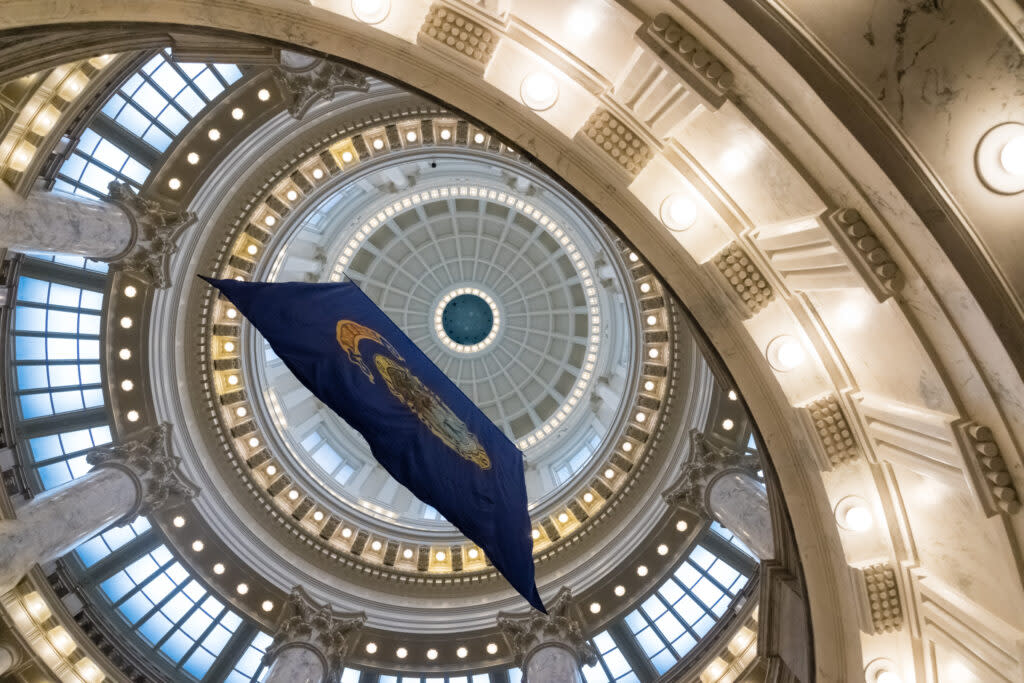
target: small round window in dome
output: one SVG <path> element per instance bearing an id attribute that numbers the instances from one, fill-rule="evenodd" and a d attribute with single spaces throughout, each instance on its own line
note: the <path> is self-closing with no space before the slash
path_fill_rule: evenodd
<path id="1" fill-rule="evenodd" d="M 442 325 L 445 332 L 456 343 L 468 346 L 480 343 L 489 335 L 493 327 L 493 315 L 490 305 L 482 298 L 475 294 L 460 294 L 447 303 L 442 314 Z"/>

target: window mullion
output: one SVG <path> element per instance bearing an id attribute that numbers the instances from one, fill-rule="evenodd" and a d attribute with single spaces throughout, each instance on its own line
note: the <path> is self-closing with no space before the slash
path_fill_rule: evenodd
<path id="1" fill-rule="evenodd" d="M 683 616 L 679 614 L 677 610 L 673 606 L 669 604 L 667 600 L 658 593 L 658 597 L 671 615 L 683 626 L 684 630 L 694 638 L 694 640 L 699 642 L 701 638 Z M 683 587 L 685 594 L 697 600 L 692 594 Z M 702 602 L 697 601 L 700 606 L 705 609 L 705 615 L 709 612 Z M 673 651 L 676 651 L 674 647 L 670 645 Z"/>
<path id="2" fill-rule="evenodd" d="M 118 600 L 111 605 L 115 608 L 119 607 L 132 597 L 137 594 L 156 577 L 165 571 L 177 561 L 172 556 L 164 565 L 160 566 L 141 583 L 137 584 Z M 126 570 L 126 567 L 121 568 Z"/>
<path id="3" fill-rule="evenodd" d="M 133 626 L 133 630 L 136 630 L 149 619 L 160 612 L 161 609 L 171 600 L 182 591 L 187 581 L 179 584 L 165 596 L 151 607 L 145 614 L 137 620 Z M 148 578 L 146 582 L 147 585 L 155 579 L 157 575 L 164 572 L 161 570 Z M 156 646 L 163 643 L 167 636 L 174 631 L 173 626 L 164 637 L 160 639 Z"/>
<path id="4" fill-rule="evenodd" d="M 247 620 L 243 620 L 218 655 L 213 664 L 201 680 L 205 683 L 210 683 L 223 681 L 233 669 L 259 631 L 255 624 Z M 257 668 L 256 675 L 257 677 L 261 669 Z"/>
<path id="5" fill-rule="evenodd" d="M 83 572 L 80 579 L 83 585 L 98 585 L 143 556 L 154 550 L 162 542 L 159 536 L 151 530 L 147 530 L 97 562 Z"/>
<path id="6" fill-rule="evenodd" d="M 180 659 L 176 668 L 181 668 L 195 652 L 209 635 L 220 625 L 220 621 L 228 611 L 227 605 L 222 605 L 221 610 L 208 627 L 196 638 L 191 646 Z M 207 598 L 204 595 L 204 600 Z M 196 605 L 198 608 L 199 602 Z"/>
<path id="7" fill-rule="evenodd" d="M 624 621 L 620 620 L 609 625 L 608 633 L 629 665 L 636 676 L 640 679 L 641 683 L 650 683 L 658 678 L 657 671 Z"/>

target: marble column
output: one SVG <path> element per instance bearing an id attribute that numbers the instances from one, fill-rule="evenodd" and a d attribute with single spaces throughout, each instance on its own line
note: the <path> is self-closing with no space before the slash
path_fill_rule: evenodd
<path id="1" fill-rule="evenodd" d="M 263 664 L 270 667 L 264 683 L 338 683 L 344 668 L 344 659 L 351 643 L 355 641 L 366 620 L 365 614 L 344 614 L 334 612 L 329 605 L 319 605 L 313 602 L 301 587 L 296 586 L 292 591 L 284 608 L 272 643 L 263 658 Z"/>
<path id="2" fill-rule="evenodd" d="M 322 683 L 325 679 L 325 668 L 322 655 L 306 646 L 299 644 L 290 644 L 282 648 L 278 653 L 263 683 Z"/>
<path id="3" fill-rule="evenodd" d="M 112 524 L 130 522 L 139 514 L 148 514 L 161 505 L 179 503 L 196 494 L 197 490 L 179 471 L 180 460 L 169 452 L 169 425 L 165 424 L 139 432 L 133 440 L 96 449 L 87 455 L 87 460 L 95 468 L 83 476 L 54 489 L 44 492 L 17 509 L 15 519 L 0 521 L 0 593 L 11 590 L 33 565 L 56 559 Z"/>
<path id="4" fill-rule="evenodd" d="M 582 683 L 580 667 L 585 665 L 594 666 L 597 662 L 597 651 L 583 636 L 578 608 L 573 604 L 571 589 L 566 587 L 561 589 L 554 599 L 547 603 L 548 615 L 536 611 L 521 615 L 499 613 L 497 621 L 523 673 L 523 683 Z"/>
<path id="5" fill-rule="evenodd" d="M 97 259 L 113 259 L 127 252 L 132 243 L 134 231 L 132 220 L 124 210 L 111 204 L 59 192 L 34 191 L 25 199 L 0 181 L 0 225 L 5 226 L 0 232 L 0 247 L 20 251 L 34 251 L 72 253 Z"/>
<path id="6" fill-rule="evenodd" d="M 750 475 L 741 471 L 727 471 L 709 481 L 707 492 L 707 503 L 710 513 L 724 526 L 733 533 L 762 561 L 773 559 L 775 555 L 775 547 L 767 495 L 765 489 Z"/>

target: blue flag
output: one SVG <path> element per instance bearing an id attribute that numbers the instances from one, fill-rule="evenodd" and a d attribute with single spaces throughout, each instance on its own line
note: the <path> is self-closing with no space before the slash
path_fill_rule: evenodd
<path id="1" fill-rule="evenodd" d="M 375 459 L 396 479 L 421 500 L 431 506 L 481 548 L 501 574 L 536 609 L 546 612 L 536 587 L 522 453 L 354 283 L 258 283 L 202 278 L 221 291 L 265 338 L 284 363 L 313 394 L 364 436 Z"/>

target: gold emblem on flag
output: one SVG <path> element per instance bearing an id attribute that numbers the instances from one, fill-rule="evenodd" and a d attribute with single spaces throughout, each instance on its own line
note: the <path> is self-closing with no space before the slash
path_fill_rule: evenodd
<path id="1" fill-rule="evenodd" d="M 359 343 L 364 340 L 375 342 L 386 349 L 391 355 L 373 354 L 372 363 L 392 394 L 440 439 L 460 456 L 472 462 L 482 469 L 490 469 L 491 463 L 488 454 L 463 421 L 432 391 L 402 363 L 403 359 L 389 342 L 376 331 L 350 320 L 339 320 L 336 329 L 337 341 L 352 363 L 358 366 L 371 381 L 375 382 L 374 374 L 359 349 Z"/>

